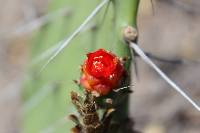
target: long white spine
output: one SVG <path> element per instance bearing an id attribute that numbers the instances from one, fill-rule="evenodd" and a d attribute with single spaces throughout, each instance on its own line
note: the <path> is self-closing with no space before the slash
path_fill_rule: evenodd
<path id="1" fill-rule="evenodd" d="M 182 89 L 167 76 L 159 67 L 154 64 L 148 56 L 146 56 L 142 49 L 136 44 L 132 42 L 130 42 L 130 47 L 133 48 L 136 53 L 140 56 L 142 60 L 154 69 L 166 82 L 170 85 L 179 93 L 187 100 L 199 111 L 200 111 L 200 107 L 182 90 L 184 89 Z"/>

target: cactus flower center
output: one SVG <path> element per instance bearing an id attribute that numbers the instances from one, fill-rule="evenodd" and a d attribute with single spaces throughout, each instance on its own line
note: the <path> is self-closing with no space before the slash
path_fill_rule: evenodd
<path id="1" fill-rule="evenodd" d="M 124 72 L 125 72 L 124 68 L 118 57 L 111 53 L 102 49 L 97 50 L 97 51 L 90 53 L 87 54 L 87 58 L 84 62 L 83 66 L 82 67 L 82 72 L 83 72 L 81 77 L 80 80 L 81 85 L 88 91 L 90 92 L 94 91 L 100 94 L 100 95 L 104 95 L 108 94 L 111 90 L 118 86 L 122 77 Z"/>

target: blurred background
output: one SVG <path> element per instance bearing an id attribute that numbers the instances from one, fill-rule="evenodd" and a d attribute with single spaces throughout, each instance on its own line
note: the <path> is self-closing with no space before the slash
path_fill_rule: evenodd
<path id="1" fill-rule="evenodd" d="M 67 114 L 74 111 L 70 106 L 69 91 L 67 87 L 77 89 L 72 80 L 78 78 L 78 69 L 77 64 L 80 64 L 80 60 L 84 59 L 83 54 L 91 50 L 92 45 L 84 45 L 93 43 L 95 39 L 94 33 L 96 28 L 95 23 L 101 23 L 102 13 L 99 14 L 87 28 L 75 39 L 69 47 L 69 49 L 64 50 L 60 56 L 44 70 L 40 76 L 37 75 L 43 64 L 47 61 L 49 53 L 54 50 L 61 40 L 72 32 L 94 8 L 100 1 L 82 0 L 84 1 L 71 0 L 0 0 L 1 3 L 0 8 L 0 105 L 0 133 L 61 133 L 68 132 L 72 124 L 65 118 Z M 160 67 L 165 72 L 191 96 L 196 101 L 200 104 L 200 59 L 200 47 L 199 43 L 200 30 L 199 26 L 200 22 L 200 1 L 196 0 L 153 0 L 153 8 L 150 0 L 141 0 L 138 18 L 139 38 L 139 44 L 145 51 L 163 59 L 174 60 L 180 60 L 183 62 L 178 64 L 155 61 Z M 137 57 L 138 74 L 138 78 L 133 78 L 134 92 L 131 96 L 131 107 L 130 112 L 135 121 L 135 128 L 144 133 L 199 133 L 200 129 L 200 114 L 181 96 L 176 92 L 167 84 L 150 68 Z M 73 62 L 73 57 L 82 58 Z M 70 64 L 71 68 L 65 69 Z M 98 43 L 103 41 L 98 39 Z"/>

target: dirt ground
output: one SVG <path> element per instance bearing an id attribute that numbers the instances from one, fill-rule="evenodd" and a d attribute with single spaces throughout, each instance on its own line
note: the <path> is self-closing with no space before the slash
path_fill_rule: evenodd
<path id="1" fill-rule="evenodd" d="M 191 96 L 198 102 L 200 103 L 200 59 L 199 61 L 200 53 L 199 37 L 200 31 L 199 25 L 200 21 L 200 1 L 196 0 L 162 0 L 156 1 L 154 0 L 154 7 L 155 13 L 153 14 L 151 3 L 148 1 L 142 1 L 138 22 L 139 28 L 139 44 L 144 50 L 161 58 L 172 60 L 177 59 L 183 60 L 183 64 L 173 64 L 155 61 L 159 66 Z M 47 3 L 46 1 L 32 0 L 0 0 L 0 3 L 5 3 L 0 6 L 0 88 L 0 133 L 15 133 L 19 132 L 20 114 L 20 91 L 21 85 L 24 75 L 25 66 L 28 54 L 26 37 L 18 37 L 10 39 L 3 38 L 7 33 L 17 26 L 30 21 L 45 11 Z M 184 98 L 177 93 L 167 84 L 150 68 L 137 57 L 137 63 L 139 75 L 138 77 L 133 79 L 134 89 L 131 99 L 131 108 L 130 112 L 135 121 L 135 128 L 145 133 L 199 133 L 200 115 Z"/>
<path id="2" fill-rule="evenodd" d="M 153 16 L 151 4 L 146 3 L 142 4 L 143 6 L 140 11 L 139 20 L 139 44 L 144 50 L 161 58 L 170 60 L 179 59 L 183 60 L 183 64 L 173 64 L 155 61 L 160 67 L 165 72 L 192 97 L 200 104 L 200 66 L 199 59 L 200 55 L 199 50 L 200 50 L 199 39 L 200 30 L 199 26 L 200 20 L 200 9 L 199 11 L 200 2 L 194 0 L 190 1 L 178 0 L 171 0 L 167 1 L 163 0 L 154 4 L 154 8 L 155 12 Z M 135 93 L 131 96 L 131 113 L 135 119 L 137 129 L 140 129 L 146 133 L 198 133 L 200 130 L 199 123 L 200 125 L 200 115 L 198 111 L 193 108 L 190 104 L 159 77 L 156 72 L 155 72 L 139 59 L 137 59 L 139 75 L 139 78 L 133 80 L 133 82 L 136 86 L 133 88 Z"/>
<path id="3" fill-rule="evenodd" d="M 12 35 L 13 29 L 30 21 L 43 11 L 46 4 L 39 4 L 38 0 L 33 2 L 25 0 L 0 0 L 0 7 L 0 65 L 0 121 L 0 133 L 15 133 L 19 132 L 20 122 L 20 111 L 21 107 L 20 96 L 20 89 L 22 86 L 22 82 L 24 77 L 25 65 L 27 61 L 28 50 L 27 39 L 27 35 L 21 36 L 17 36 L 13 37 Z M 39 7 L 42 6 L 43 8 Z"/>

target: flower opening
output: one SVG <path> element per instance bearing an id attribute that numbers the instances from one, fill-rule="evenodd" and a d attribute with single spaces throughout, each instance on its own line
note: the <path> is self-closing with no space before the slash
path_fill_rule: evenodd
<path id="1" fill-rule="evenodd" d="M 102 49 L 97 50 L 97 51 L 90 53 L 87 54 L 87 58 L 84 62 L 83 66 L 82 67 L 82 74 L 80 80 L 81 85 L 88 91 L 91 92 L 96 92 L 100 94 L 100 95 L 104 95 L 108 94 L 111 90 L 118 86 L 125 70 L 120 60 L 113 54 Z"/>

